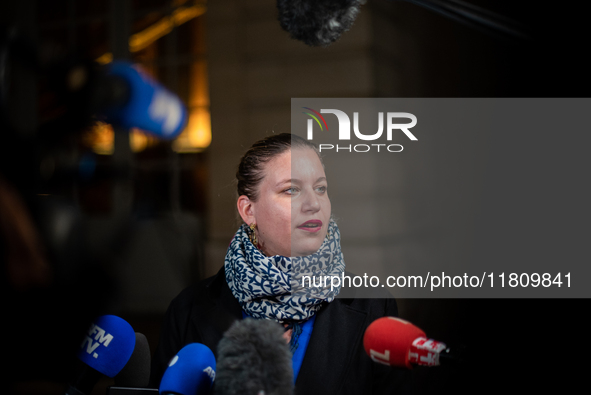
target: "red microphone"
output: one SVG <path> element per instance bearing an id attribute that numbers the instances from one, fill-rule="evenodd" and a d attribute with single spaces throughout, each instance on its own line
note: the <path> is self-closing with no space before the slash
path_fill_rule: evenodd
<path id="1" fill-rule="evenodd" d="M 450 351 L 444 343 L 427 338 L 424 331 L 407 321 L 394 317 L 382 317 L 371 323 L 365 332 L 363 342 L 366 353 L 376 362 L 391 366 L 411 369 L 413 365 L 428 366 L 439 366 L 441 361 L 440 356 L 446 359 L 451 356 Z"/>

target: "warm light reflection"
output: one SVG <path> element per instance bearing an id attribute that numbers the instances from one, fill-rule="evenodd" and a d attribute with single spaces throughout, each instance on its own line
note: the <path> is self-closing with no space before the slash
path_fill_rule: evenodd
<path id="1" fill-rule="evenodd" d="M 179 137 L 173 142 L 173 148 L 175 151 L 183 153 L 198 152 L 202 151 L 211 144 L 211 122 L 209 110 L 206 108 L 195 108 L 190 112 L 187 127 Z"/>
<path id="2" fill-rule="evenodd" d="M 95 60 L 98 63 L 102 65 L 105 65 L 112 62 L 113 60 L 113 54 L 110 52 L 104 54 Z"/>
<path id="3" fill-rule="evenodd" d="M 83 144 L 91 148 L 96 154 L 103 155 L 112 155 L 114 151 L 114 131 L 112 125 L 102 122 L 97 122 L 89 131 L 84 134 L 82 140 Z"/>
<path id="4" fill-rule="evenodd" d="M 144 150 L 157 144 L 158 143 L 158 139 L 137 128 L 132 128 L 130 131 L 130 147 L 134 153 L 140 152 Z"/>
<path id="5" fill-rule="evenodd" d="M 209 94 L 207 64 L 205 61 L 198 61 L 191 64 L 190 91 L 190 96 L 188 101 L 189 111 L 189 117 L 187 126 L 180 136 L 176 140 L 173 145 L 173 149 L 178 152 L 198 152 L 202 151 L 210 145 L 212 137 L 211 130 L 211 119 L 209 109 Z"/>
<path id="6" fill-rule="evenodd" d="M 190 96 L 188 102 L 188 106 L 192 108 L 195 107 L 209 107 L 209 89 L 208 82 L 207 61 L 198 61 L 191 64 L 190 91 Z"/>
<path id="7" fill-rule="evenodd" d="M 83 144 L 91 148 L 94 153 L 101 155 L 112 155 L 114 151 L 114 131 L 112 125 L 102 122 L 97 122 L 88 132 L 84 134 L 82 140 Z M 149 147 L 156 145 L 159 141 L 154 137 L 147 134 L 141 130 L 133 127 L 129 132 L 129 142 L 132 152 L 136 153 L 144 150 Z"/>
<path id="8" fill-rule="evenodd" d="M 137 52 L 147 47 L 160 38 L 171 32 L 173 28 L 181 25 L 196 17 L 200 16 L 206 12 L 206 6 L 202 4 L 198 4 L 187 7 L 180 7 L 173 11 L 171 15 L 164 17 L 145 29 L 131 36 L 129 40 L 129 50 L 133 53 Z M 112 53 L 107 53 L 96 59 L 96 62 L 103 64 L 109 64 L 113 59 Z"/>

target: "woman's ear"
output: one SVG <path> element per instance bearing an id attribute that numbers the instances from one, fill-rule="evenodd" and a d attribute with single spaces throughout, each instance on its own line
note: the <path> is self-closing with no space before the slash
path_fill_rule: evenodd
<path id="1" fill-rule="evenodd" d="M 251 224 L 256 222 L 255 217 L 253 202 L 245 195 L 241 195 L 237 201 L 237 208 L 240 215 L 242 219 L 247 225 L 251 225 Z"/>

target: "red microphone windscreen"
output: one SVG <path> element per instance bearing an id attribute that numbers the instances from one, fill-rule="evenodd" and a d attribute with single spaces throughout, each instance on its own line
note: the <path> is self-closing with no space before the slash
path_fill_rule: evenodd
<path id="1" fill-rule="evenodd" d="M 426 337 L 425 332 L 420 329 L 409 322 L 395 317 L 382 317 L 371 323 L 366 330 L 364 336 L 364 347 L 367 354 L 376 362 L 391 366 L 406 368 L 412 368 L 409 352 L 414 340 L 420 337 Z"/>

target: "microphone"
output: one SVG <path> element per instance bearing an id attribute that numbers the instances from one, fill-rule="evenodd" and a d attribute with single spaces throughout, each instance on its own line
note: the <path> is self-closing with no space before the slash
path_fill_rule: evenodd
<path id="1" fill-rule="evenodd" d="M 128 362 L 125 366 L 114 378 L 114 385 L 107 388 L 107 395 L 154 395 L 158 394 L 158 389 L 148 388 L 150 375 L 151 357 L 149 345 L 146 336 L 140 333 L 135 332 L 136 341 L 134 350 Z"/>
<path id="2" fill-rule="evenodd" d="M 424 331 L 407 321 L 394 317 L 382 317 L 371 323 L 365 331 L 363 342 L 365 351 L 373 361 L 390 366 L 411 369 L 414 365 L 425 366 L 438 366 L 442 364 L 462 362 L 462 356 L 458 353 L 454 352 L 443 343 L 427 338 Z"/>
<path id="3" fill-rule="evenodd" d="M 284 330 L 278 323 L 268 320 L 247 318 L 240 321 L 236 321 L 226 332 L 218 345 L 218 367 L 215 393 L 219 395 L 244 394 L 258 394 L 289 395 L 293 394 L 293 377 L 292 356 L 288 346 L 283 336 Z"/>
<path id="4" fill-rule="evenodd" d="M 365 3 L 365 0 L 302 0 L 298 1 L 288 0 L 277 0 L 277 7 L 279 12 L 278 17 L 281 27 L 285 30 L 290 33 L 291 38 L 302 41 L 309 46 L 326 46 L 339 39 L 342 34 L 350 29 L 355 19 L 360 11 L 360 5 Z"/>
<path id="5" fill-rule="evenodd" d="M 103 315 L 94 320 L 91 324 L 77 354 L 78 359 L 83 363 L 82 371 L 73 382 L 69 384 L 66 390 L 66 395 L 78 395 L 83 394 L 88 395 L 102 374 L 112 378 L 122 370 L 129 360 L 135 348 L 136 337 L 131 325 L 124 320 L 114 315 Z"/>
<path id="6" fill-rule="evenodd" d="M 135 387 L 139 388 L 148 387 L 150 375 L 151 357 L 149 345 L 146 336 L 141 333 L 135 332 L 135 347 L 129 360 L 123 368 L 114 378 L 114 386 L 119 387 Z"/>
<path id="7" fill-rule="evenodd" d="M 213 352 L 206 346 L 200 343 L 190 343 L 182 348 L 171 360 L 161 380 L 158 392 L 162 395 L 192 395 L 207 394 L 212 386 L 216 376 L 216 361 Z"/>
<path id="8" fill-rule="evenodd" d="M 136 66 L 124 61 L 114 61 L 108 66 L 103 95 L 108 98 L 108 105 L 99 112 L 106 117 L 106 121 L 127 128 L 136 127 L 151 133 L 160 139 L 173 139 L 178 136 L 183 129 L 187 119 L 187 110 L 179 98 Z"/>

